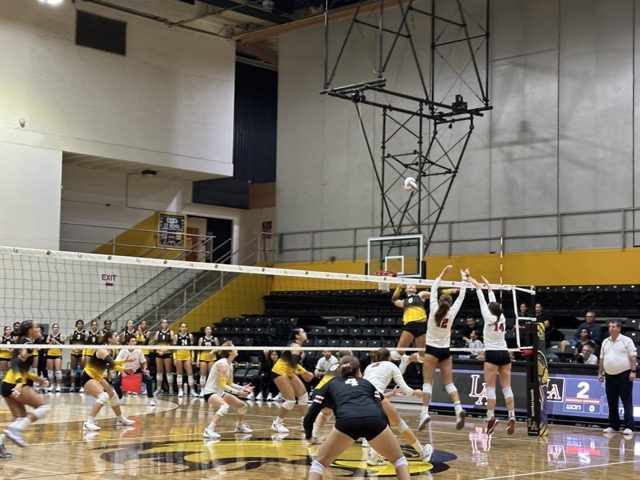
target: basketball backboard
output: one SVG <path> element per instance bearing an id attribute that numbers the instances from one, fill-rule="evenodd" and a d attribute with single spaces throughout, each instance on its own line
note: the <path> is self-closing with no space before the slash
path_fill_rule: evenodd
<path id="1" fill-rule="evenodd" d="M 419 278 L 425 278 L 426 274 L 423 258 L 424 244 L 424 237 L 421 235 L 403 235 L 399 236 L 372 237 L 368 239 L 367 250 L 367 260 L 368 274 L 372 275 L 379 271 L 385 271 L 396 272 L 398 277 Z"/>

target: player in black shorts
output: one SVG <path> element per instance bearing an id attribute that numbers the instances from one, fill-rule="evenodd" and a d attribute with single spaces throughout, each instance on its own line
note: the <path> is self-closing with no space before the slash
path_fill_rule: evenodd
<path id="1" fill-rule="evenodd" d="M 388 426 L 381 404 L 380 394 L 370 382 L 362 378 L 358 358 L 348 355 L 341 358 L 339 364 L 339 376 L 333 379 L 315 392 L 312 404 L 304 420 L 304 429 L 307 440 L 311 439 L 314 421 L 324 406 L 334 410 L 336 421 L 325 442 L 320 446 L 317 456 L 313 461 L 308 476 L 308 480 L 321 480 L 325 470 L 339 455 L 345 451 L 359 438 L 364 437 L 374 448 L 394 465 L 397 480 L 410 480 L 409 466 L 393 433 Z"/>

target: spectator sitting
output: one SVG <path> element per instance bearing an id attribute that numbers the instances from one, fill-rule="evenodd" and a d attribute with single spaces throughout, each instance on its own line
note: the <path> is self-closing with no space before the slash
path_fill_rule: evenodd
<path id="1" fill-rule="evenodd" d="M 473 317 L 466 317 L 466 325 L 462 329 L 462 338 L 464 345 L 468 345 L 471 340 L 471 334 L 473 331 L 478 329 L 477 320 Z"/>
<path id="2" fill-rule="evenodd" d="M 588 329 L 584 328 L 580 331 L 580 339 L 576 345 L 574 351 L 574 361 L 581 355 L 584 346 L 590 346 L 593 350 L 594 353 L 597 348 L 597 344 L 592 340 L 590 338 L 590 333 Z"/>
<path id="3" fill-rule="evenodd" d="M 480 335 L 478 330 L 473 330 L 470 335 L 470 337 L 468 341 L 467 342 L 467 348 L 472 349 L 480 349 L 484 348 L 483 342 L 480 339 Z M 473 352 L 473 354 L 477 354 L 479 352 Z"/>
<path id="4" fill-rule="evenodd" d="M 521 317 L 527 318 L 530 317 L 529 308 L 525 303 L 523 303 L 519 305 L 519 312 L 518 316 Z"/>
<path id="5" fill-rule="evenodd" d="M 570 341 L 573 346 L 576 346 L 581 337 L 580 338 L 580 333 L 582 329 L 586 328 L 590 333 L 590 338 L 598 347 L 602 341 L 602 329 L 600 325 L 596 323 L 596 314 L 592 311 L 588 311 L 585 316 L 585 321 L 580 324 L 575 333 Z"/>
<path id="6" fill-rule="evenodd" d="M 598 365 L 598 357 L 594 353 L 594 348 L 586 343 L 582 348 L 582 350 L 575 360 L 576 363 L 582 363 L 590 365 Z"/>

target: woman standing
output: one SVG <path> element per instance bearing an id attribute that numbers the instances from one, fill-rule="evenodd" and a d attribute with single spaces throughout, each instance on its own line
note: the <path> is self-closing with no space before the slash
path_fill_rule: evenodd
<path id="1" fill-rule="evenodd" d="M 468 271 L 461 272 L 463 280 L 458 297 L 454 303 L 450 295 L 444 294 L 437 298 L 437 290 L 443 277 L 452 269 L 452 265 L 447 265 L 435 280 L 431 288 L 432 294 L 430 298 L 430 311 L 427 328 L 427 333 L 423 372 L 423 402 L 418 430 L 423 431 L 430 419 L 428 409 L 432 394 L 432 387 L 436 369 L 440 369 L 441 379 L 446 391 L 449 395 L 453 402 L 456 415 L 456 429 L 463 429 L 466 413 L 462 408 L 458 392 L 453 382 L 453 364 L 450 351 L 451 339 L 451 329 L 457 314 L 464 300 L 466 292 L 466 280 L 468 276 Z"/>
<path id="2" fill-rule="evenodd" d="M 171 395 L 173 391 L 172 358 L 172 354 L 167 349 L 159 348 L 156 351 L 156 390 L 155 395 L 162 393 L 163 373 L 166 374 L 168 386 L 169 395 Z M 155 334 L 154 343 L 160 347 L 170 345 L 174 343 L 175 335 L 173 331 L 169 330 L 167 319 L 162 318 L 161 321 L 160 330 Z"/>
<path id="3" fill-rule="evenodd" d="M 364 437 L 372 447 L 393 463 L 397 480 L 406 480 L 410 479 L 409 466 L 393 433 L 387 425 L 387 419 L 382 408 L 380 394 L 372 384 L 361 377 L 358 359 L 348 355 L 340 358 L 339 369 L 339 376 L 326 383 L 318 392 L 314 393 L 314 399 L 308 413 L 304 419 L 304 427 L 306 438 L 311 439 L 314 421 L 324 406 L 331 406 L 334 410 L 336 422 L 324 443 L 320 446 L 317 456 L 313 461 L 308 476 L 308 480 L 319 480 L 323 478 L 325 469 L 330 466 L 337 457 L 346 450 L 360 437 Z"/>
<path id="4" fill-rule="evenodd" d="M 44 387 L 47 380 L 28 372 L 32 366 L 33 350 L 25 348 L 12 350 L 11 367 L 4 378 L 0 387 L 0 392 L 4 398 L 15 420 L 5 430 L 0 437 L 0 458 L 11 458 L 4 445 L 5 436 L 21 447 L 27 446 L 21 434 L 26 427 L 37 420 L 45 417 L 50 412 L 50 406 L 45 404 L 41 396 L 29 385 L 28 381 L 35 382 Z M 36 323 L 30 319 L 22 322 L 18 332 L 18 343 L 32 344 L 39 334 Z M 26 406 L 31 407 L 31 411 L 27 412 Z"/>
<path id="5" fill-rule="evenodd" d="M 279 410 L 278 416 L 274 420 L 272 424 L 272 429 L 279 433 L 288 433 L 289 431 L 284 425 L 283 421 L 287 414 L 296 404 L 296 399 L 303 417 L 307 412 L 308 408 L 308 393 L 306 387 L 298 375 L 308 382 L 313 379 L 313 373 L 307 371 L 300 365 L 302 349 L 302 345 L 307 339 L 307 335 L 303 328 L 296 328 L 291 333 L 288 346 L 291 349 L 283 351 L 281 355 L 272 368 L 272 380 L 279 390 L 284 400 Z"/>
<path id="6" fill-rule="evenodd" d="M 76 349 L 71 349 L 70 358 L 70 368 L 71 382 L 69 392 L 73 392 L 76 390 L 77 372 L 84 366 L 83 357 L 83 352 L 81 348 Z M 71 345 L 83 345 L 86 341 L 86 332 L 84 329 L 84 320 L 78 319 L 75 324 L 75 329 L 69 337 L 68 336 Z"/>
<path id="7" fill-rule="evenodd" d="M 0 351 L 0 381 L 2 380 L 8 371 L 12 355 L 12 351 L 7 348 L 2 348 Z M 12 333 L 12 326 L 4 326 L 4 333 L 0 341 L 1 345 L 9 345 L 15 343 L 13 334 Z"/>
<path id="8" fill-rule="evenodd" d="M 191 397 L 192 396 L 198 396 L 194 388 L 194 380 L 192 366 L 192 360 L 193 350 L 183 350 L 179 349 L 174 351 L 174 363 L 176 370 L 177 379 L 178 397 L 183 397 L 183 376 L 186 372 Z M 174 345 L 186 347 L 194 344 L 192 335 L 187 330 L 187 324 L 183 322 L 179 325 L 179 329 L 174 341 Z"/>
<path id="9" fill-rule="evenodd" d="M 198 346 L 203 347 L 208 347 L 208 350 L 199 350 L 199 356 L 200 392 L 199 396 L 204 397 L 204 389 L 208 375 L 216 359 L 216 353 L 215 346 L 219 346 L 219 342 L 218 338 L 212 336 L 212 330 L 211 326 L 205 326 L 204 336 L 199 339 Z"/>
<path id="10" fill-rule="evenodd" d="M 49 392 L 53 392 L 55 383 L 55 392 L 61 392 L 62 373 L 61 369 L 62 361 L 62 350 L 59 348 L 50 348 L 47 352 L 47 371 L 49 382 Z M 64 338 L 59 330 L 59 324 L 54 323 L 51 328 L 51 332 L 46 339 L 46 343 L 50 345 L 62 345 L 64 341 Z"/>
<path id="11" fill-rule="evenodd" d="M 237 409 L 237 419 L 235 427 L 235 433 L 249 434 L 253 432 L 244 421 L 248 406 L 246 402 L 242 401 L 238 397 L 246 398 L 253 390 L 253 386 L 249 385 L 243 387 L 233 383 L 233 362 L 238 354 L 238 350 L 224 350 L 219 353 L 221 359 L 215 362 L 209 374 L 205 385 L 203 389 L 204 399 L 211 408 L 217 410 L 210 424 L 204 431 L 203 436 L 209 439 L 215 439 L 220 438 L 220 434 L 214 431 L 217 423 L 231 408 Z M 234 346 L 230 340 L 223 344 L 224 348 Z"/>
<path id="12" fill-rule="evenodd" d="M 263 358 L 261 364 L 261 371 L 257 381 L 257 387 L 258 395 L 255 397 L 257 402 L 263 400 L 272 401 L 274 396 L 278 393 L 272 380 L 271 375 L 271 371 L 279 357 L 279 353 L 276 351 L 263 350 Z"/>
<path id="13" fill-rule="evenodd" d="M 120 360 L 114 360 L 112 351 L 105 348 L 98 348 L 89 359 L 83 371 L 81 379 L 81 383 L 86 393 L 96 398 L 91 410 L 90 414 L 83 426 L 84 430 L 96 431 L 101 429 L 95 422 L 95 418 L 103 406 L 108 403 L 117 417 L 116 424 L 124 426 L 132 425 L 136 422 L 127 418 L 122 413 L 118 398 L 114 391 L 104 377 L 104 373 L 106 369 L 114 370 L 120 372 L 124 371 L 123 365 L 128 362 Z M 116 331 L 110 330 L 105 335 L 104 341 L 106 345 L 118 345 L 119 338 Z"/>
<path id="14" fill-rule="evenodd" d="M 128 343 L 127 340 L 133 336 L 136 336 L 137 332 L 135 328 L 133 320 L 127 320 L 125 327 L 119 337 L 120 344 L 124 345 Z"/>
<path id="15" fill-rule="evenodd" d="M 500 382 L 508 411 L 507 434 L 512 435 L 515 429 L 515 405 L 513 392 L 511 388 L 511 360 L 505 338 L 506 322 L 501 305 L 497 301 L 489 282 L 485 277 L 481 277 L 488 290 L 489 304 L 485 299 L 481 287 L 475 279 L 468 277 L 468 281 L 475 287 L 484 321 L 484 344 L 485 348 L 484 375 L 487 397 L 487 417 L 486 434 L 491 436 L 499 420 L 494 415 L 496 403 L 496 376 L 500 376 Z"/>

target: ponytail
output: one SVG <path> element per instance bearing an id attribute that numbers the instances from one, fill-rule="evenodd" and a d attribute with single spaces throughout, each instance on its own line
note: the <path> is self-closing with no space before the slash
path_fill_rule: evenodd
<path id="1" fill-rule="evenodd" d="M 435 317 L 436 323 L 438 327 L 443 327 L 443 322 L 451 307 L 452 301 L 452 296 L 445 294 L 440 296 L 437 310 L 435 313 Z"/>

